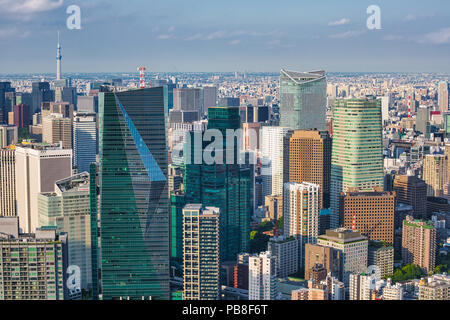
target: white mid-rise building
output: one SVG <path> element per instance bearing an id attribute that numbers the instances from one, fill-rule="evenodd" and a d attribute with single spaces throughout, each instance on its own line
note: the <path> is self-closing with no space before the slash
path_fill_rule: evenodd
<path id="1" fill-rule="evenodd" d="M 89 167 L 91 163 L 96 162 L 97 146 L 97 125 L 96 114 L 76 113 L 73 120 L 73 141 L 74 165 L 77 167 L 78 173 L 89 172 Z"/>
<path id="2" fill-rule="evenodd" d="M 268 250 L 272 255 L 277 257 L 277 275 L 279 278 L 283 278 L 298 272 L 299 260 L 299 241 L 297 237 L 288 237 L 284 235 L 277 237 L 271 238 L 268 243 Z"/>
<path id="3" fill-rule="evenodd" d="M 250 256 L 249 259 L 249 300 L 274 300 L 277 295 L 277 278 L 276 274 L 277 270 L 276 264 L 278 259 L 269 252 L 263 252 L 258 255 Z"/>

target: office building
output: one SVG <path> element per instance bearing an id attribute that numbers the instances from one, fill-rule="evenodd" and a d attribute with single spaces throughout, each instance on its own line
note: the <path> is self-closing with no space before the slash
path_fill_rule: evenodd
<path id="1" fill-rule="evenodd" d="M 192 132 L 188 135 L 189 141 L 186 142 L 184 155 L 187 160 L 184 169 L 184 191 L 186 195 L 186 203 L 201 203 L 205 206 L 212 206 L 220 208 L 221 212 L 220 219 L 221 236 L 220 253 L 222 262 L 235 260 L 237 254 L 248 251 L 250 235 L 250 219 L 253 208 L 253 169 L 248 166 L 238 164 L 239 155 L 236 141 L 240 138 L 235 138 L 233 147 L 225 145 L 227 139 L 223 139 L 223 163 L 206 163 L 204 159 L 196 163 L 195 157 L 203 154 L 203 151 L 209 143 L 201 145 L 196 149 L 194 137 L 196 133 Z M 239 126 L 239 109 L 234 107 L 214 107 L 208 109 L 208 129 L 216 129 L 221 131 L 225 138 L 227 129 L 237 130 Z M 234 164 L 230 164 L 227 158 L 232 158 Z"/>
<path id="2" fill-rule="evenodd" d="M 249 283 L 248 300 L 275 300 L 277 293 L 277 288 L 276 263 L 277 265 L 276 257 L 269 252 L 263 252 L 258 255 L 253 255 L 249 257 Z"/>
<path id="3" fill-rule="evenodd" d="M 305 244 L 305 274 L 304 279 L 308 280 L 312 279 L 314 266 L 319 265 L 323 266 L 327 273 L 336 278 L 341 276 L 341 266 L 342 262 L 341 257 L 341 252 L 331 247 L 327 247 L 315 244 Z"/>
<path id="4" fill-rule="evenodd" d="M 42 107 L 42 103 L 46 102 L 50 102 L 54 100 L 54 91 L 50 89 L 50 85 L 49 82 L 43 82 L 45 81 L 41 82 L 33 82 L 32 85 L 32 104 L 31 113 L 33 114 L 39 111 Z"/>
<path id="5" fill-rule="evenodd" d="M 0 124 L 9 122 L 8 121 L 8 112 L 10 111 L 6 100 L 6 94 L 8 93 L 15 92 L 15 89 L 11 87 L 11 83 L 9 82 L 0 82 Z"/>
<path id="6" fill-rule="evenodd" d="M 293 130 L 301 130 L 316 129 L 322 131 L 326 130 L 326 78 L 325 71 L 300 72 L 281 70 L 280 81 L 280 114 L 281 112 L 280 126 L 289 127 Z"/>
<path id="7" fill-rule="evenodd" d="M 73 119 L 74 106 L 71 104 L 67 102 L 44 102 L 43 104 L 42 102 L 42 107 L 41 114 L 43 119 L 48 116 L 54 114 L 59 114 L 63 116 L 61 117 Z"/>
<path id="8" fill-rule="evenodd" d="M 220 290 L 219 283 L 219 272 L 220 268 L 219 255 L 219 224 L 220 208 L 208 207 L 204 208 L 201 204 L 187 204 L 183 210 L 183 269 L 184 283 L 183 300 L 218 300 Z"/>
<path id="9" fill-rule="evenodd" d="M 393 244 L 394 240 L 394 227 L 395 203 L 395 192 L 384 192 L 379 190 L 371 192 L 351 192 L 341 193 L 340 206 L 340 219 L 346 228 L 359 231 L 362 235 L 366 236 L 369 240 L 377 240 Z"/>
<path id="10" fill-rule="evenodd" d="M 0 149 L 0 213 L 0 217 L 14 217 L 17 215 L 16 202 L 16 178 L 15 165 L 16 167 L 15 150 L 13 149 Z"/>
<path id="11" fill-rule="evenodd" d="M 206 110 L 210 107 L 215 107 L 217 106 L 218 92 L 218 88 L 214 86 L 204 86 L 206 87 L 202 87 L 203 91 L 203 95 L 204 99 L 203 104 L 205 110 Z"/>
<path id="12" fill-rule="evenodd" d="M 273 256 L 277 257 L 277 277 L 284 278 L 297 273 L 299 265 L 299 247 L 300 243 L 297 237 L 278 236 L 270 239 L 268 243 L 268 251 Z"/>
<path id="13" fill-rule="evenodd" d="M 288 133 L 290 129 L 286 127 L 281 127 L 263 126 L 261 130 L 261 137 L 262 151 L 261 149 L 262 163 L 261 173 L 263 180 L 263 196 L 276 195 L 283 195 L 283 179 L 284 175 L 283 170 L 283 155 L 284 157 L 283 148 L 284 138 Z"/>
<path id="14" fill-rule="evenodd" d="M 286 183 L 284 190 L 284 202 L 283 206 L 284 212 L 283 216 L 284 228 L 284 234 L 287 236 L 291 236 L 298 237 L 300 241 L 300 249 L 299 251 L 300 267 L 304 268 L 305 246 L 307 243 L 316 244 L 318 236 L 319 208 L 319 186 L 311 183 L 303 182 L 305 183 Z"/>
<path id="15" fill-rule="evenodd" d="M 67 232 L 70 241 L 68 247 L 69 251 L 69 265 L 77 265 L 81 271 L 81 288 L 87 290 L 92 287 L 91 262 L 91 226 L 89 176 L 88 171 L 80 174 L 61 180 L 55 182 L 54 191 L 42 193 L 38 194 L 38 221 L 39 227 L 50 226 L 56 227 L 56 233 Z"/>
<path id="16" fill-rule="evenodd" d="M 20 227 L 24 233 L 32 233 L 38 226 L 38 208 L 37 197 L 40 192 L 52 192 L 56 181 L 72 176 L 72 150 L 68 149 L 63 149 L 59 146 L 37 145 L 31 145 L 31 147 L 16 147 L 16 189 L 17 199 L 17 213 L 20 219 Z"/>
<path id="17" fill-rule="evenodd" d="M 73 143 L 74 163 L 79 173 L 84 172 L 89 172 L 89 168 L 90 164 L 96 161 L 97 147 L 97 118 L 95 114 L 78 113 L 75 114 L 73 121 Z"/>
<path id="18" fill-rule="evenodd" d="M 414 264 L 419 266 L 427 272 L 433 272 L 435 268 L 436 258 L 436 229 L 432 222 L 427 222 L 423 220 L 414 220 L 413 217 L 408 216 L 403 222 L 402 241 L 402 257 L 403 263 L 408 264 L 414 263 Z"/>
<path id="19" fill-rule="evenodd" d="M 168 168 L 167 143 L 167 128 L 166 121 L 168 114 L 166 87 L 159 87 L 118 92 L 113 92 L 105 86 L 99 94 L 99 111 L 100 115 L 99 132 L 100 161 L 99 168 L 100 190 L 100 214 L 103 300 L 129 299 L 134 300 L 168 300 L 170 295 L 169 284 L 169 225 L 167 173 Z"/>
<path id="20" fill-rule="evenodd" d="M 11 125 L 0 125 L 0 148 L 4 148 L 10 146 L 10 145 L 14 145 L 18 143 L 18 130 L 17 126 Z"/>
<path id="21" fill-rule="evenodd" d="M 331 156 L 331 147 L 332 149 L 331 139 L 328 132 L 321 132 L 314 130 L 298 130 L 289 132 L 285 138 L 284 145 L 283 168 L 284 182 L 308 182 L 316 184 L 320 186 L 320 193 L 319 204 L 320 208 L 329 208 L 330 190 Z"/>
<path id="22" fill-rule="evenodd" d="M 395 177 L 393 185 L 393 189 L 396 193 L 397 198 L 397 202 L 405 204 L 412 206 L 414 214 L 414 217 L 419 218 L 426 216 L 426 208 L 427 190 L 427 186 L 425 182 L 414 176 L 400 175 Z"/>
<path id="23" fill-rule="evenodd" d="M 0 300 L 64 300 L 69 299 L 66 283 L 66 270 L 68 266 L 67 256 L 68 248 L 68 238 L 66 233 L 57 234 L 55 229 L 47 228 L 37 229 L 35 233 L 31 234 L 23 234 L 19 233 L 19 225 L 18 218 L 0 218 L 0 255 L 3 257 L 0 260 Z"/>
<path id="24" fill-rule="evenodd" d="M 419 132 L 426 136 L 427 138 L 430 131 L 430 108 L 427 106 L 420 106 L 418 109 L 416 118 L 416 122 L 415 131 Z"/>
<path id="25" fill-rule="evenodd" d="M 383 187 L 384 183 L 384 178 L 382 144 L 381 108 L 380 101 L 365 99 L 349 99 L 347 100 L 336 100 L 333 111 L 333 136 L 332 153 L 331 176 L 331 193 L 330 197 L 331 211 L 331 227 L 334 228 L 343 224 L 343 221 L 339 221 L 340 195 L 341 192 L 346 192 L 351 188 L 356 188 L 362 191 L 372 190 L 375 187 Z"/>
<path id="26" fill-rule="evenodd" d="M 237 263 L 233 268 L 233 276 L 234 282 L 233 287 L 236 288 L 246 290 L 248 291 L 249 285 L 249 259 L 250 255 L 247 253 L 243 253 L 238 255 L 237 259 Z"/>
<path id="27" fill-rule="evenodd" d="M 377 283 L 378 279 L 374 274 L 370 275 L 363 273 L 362 274 L 352 273 L 349 277 L 349 296 L 350 300 L 373 300 L 373 294 L 377 289 Z"/>
<path id="28" fill-rule="evenodd" d="M 326 234 L 319 236 L 317 244 L 340 251 L 342 264 L 341 265 L 341 274 L 339 278 L 348 286 L 349 281 L 349 275 L 352 273 L 360 274 L 367 271 L 368 251 L 368 241 L 366 237 L 362 236 L 359 232 L 350 230 L 345 228 L 339 228 L 332 230 L 327 230 Z"/>
<path id="29" fill-rule="evenodd" d="M 90 114 L 99 112 L 98 111 L 98 97 L 94 96 L 79 96 L 77 99 L 77 112 L 82 113 L 86 113 Z"/>
<path id="30" fill-rule="evenodd" d="M 55 113 L 44 117 L 43 119 L 42 132 L 42 138 L 43 142 L 51 144 L 55 144 L 61 142 L 64 149 L 72 149 L 72 142 L 73 126 L 72 119 L 63 117 L 61 114 Z"/>
<path id="31" fill-rule="evenodd" d="M 448 161 L 448 156 L 441 154 L 430 154 L 425 156 L 423 167 L 423 179 L 427 185 L 427 195 L 430 196 L 438 197 L 442 196 L 444 191 L 444 187 L 448 182 L 448 170 L 449 166 Z"/>
<path id="32" fill-rule="evenodd" d="M 14 125 L 18 127 L 19 128 L 28 128 L 28 127 L 31 123 L 31 115 L 30 106 L 26 104 L 18 104 L 20 105 L 16 105 L 13 107 L 14 121 Z"/>
<path id="33" fill-rule="evenodd" d="M 204 115 L 204 95 L 203 97 L 204 91 L 200 88 L 173 88 L 173 103 L 174 105 L 173 110 L 182 111 L 197 111 L 200 115 Z"/>

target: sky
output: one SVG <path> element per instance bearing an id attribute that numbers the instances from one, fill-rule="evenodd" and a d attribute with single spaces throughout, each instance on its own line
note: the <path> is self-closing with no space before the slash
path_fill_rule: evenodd
<path id="1" fill-rule="evenodd" d="M 134 72 L 140 64 L 155 72 L 277 72 L 282 68 L 300 71 L 323 69 L 329 72 L 427 72 L 450 73 L 450 0 L 407 0 L 213 0 L 0 0 L 0 73 L 55 73 L 57 33 L 60 29 L 64 72 Z M 65 24 L 69 16 L 65 10 L 71 5 L 78 5 L 81 10 L 81 30 L 69 30 Z M 381 10 L 381 30 L 369 30 L 365 24 L 370 15 L 366 12 L 369 5 L 378 5 Z"/>

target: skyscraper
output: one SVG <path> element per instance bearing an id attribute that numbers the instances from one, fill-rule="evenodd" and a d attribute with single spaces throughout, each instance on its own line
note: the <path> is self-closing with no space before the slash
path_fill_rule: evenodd
<path id="1" fill-rule="evenodd" d="M 198 111 L 201 117 L 204 112 L 204 105 L 203 90 L 200 88 L 174 88 L 173 91 L 173 96 L 174 110 L 179 111 Z"/>
<path id="2" fill-rule="evenodd" d="M 300 239 L 299 253 L 300 265 L 303 269 L 304 266 L 305 248 L 306 243 L 316 244 L 318 236 L 319 210 L 319 199 L 320 195 L 319 191 L 320 187 L 314 184 L 306 182 L 301 183 L 286 183 L 284 187 L 284 201 L 283 205 L 284 211 L 283 217 L 284 223 L 284 234 L 287 236 L 293 236 Z"/>
<path id="3" fill-rule="evenodd" d="M 3 123 L 7 123 L 8 117 L 8 111 L 9 113 L 8 107 L 6 101 L 5 94 L 9 92 L 15 92 L 15 89 L 11 87 L 11 83 L 9 82 L 0 82 L 0 124 Z"/>
<path id="4" fill-rule="evenodd" d="M 332 156 L 331 173 L 331 219 L 330 224 L 333 229 L 343 223 L 339 218 L 339 209 L 340 193 L 345 192 L 350 188 L 356 188 L 362 191 L 371 190 L 375 187 L 383 187 L 384 183 L 384 179 L 382 145 L 382 133 L 381 110 L 380 100 L 358 99 L 351 99 L 345 100 L 336 100 L 334 108 Z"/>
<path id="5" fill-rule="evenodd" d="M 235 137 L 233 146 L 226 146 L 226 138 L 223 139 L 223 154 L 224 160 L 233 154 L 234 164 L 230 164 L 225 161 L 221 164 L 216 163 L 208 164 L 203 161 L 196 165 L 194 159 L 198 155 L 202 156 L 206 145 L 199 146 L 200 150 L 196 149 L 192 131 L 189 139 L 193 143 L 187 143 L 185 149 L 185 158 L 191 160 L 185 164 L 184 189 L 186 196 L 186 203 L 201 203 L 205 206 L 212 206 L 220 208 L 220 247 L 221 261 L 234 261 L 238 253 L 248 251 L 250 238 L 250 221 L 253 199 L 252 187 L 253 173 L 251 169 L 245 166 L 237 164 L 239 155 L 237 145 L 240 138 Z M 208 109 L 208 129 L 216 129 L 222 132 L 223 137 L 226 137 L 226 130 L 238 130 L 240 124 L 239 109 L 235 107 L 214 107 Z"/>
<path id="6" fill-rule="evenodd" d="M 438 90 L 438 102 L 439 110 L 442 114 L 448 111 L 449 111 L 450 99 L 449 90 L 450 92 L 450 85 L 447 81 L 443 81 L 439 83 Z"/>
<path id="7" fill-rule="evenodd" d="M 96 161 L 97 147 L 97 119 L 96 114 L 76 113 L 73 122 L 73 141 L 74 163 L 79 173 L 84 172 L 89 172 L 90 164 Z"/>
<path id="8" fill-rule="evenodd" d="M 0 216 L 5 217 L 12 217 L 16 216 L 17 212 L 16 205 L 16 180 L 15 165 L 16 161 L 15 156 L 15 149 L 0 149 L 0 212 Z"/>
<path id="9" fill-rule="evenodd" d="M 326 77 L 324 71 L 298 72 L 293 71 L 281 70 L 280 81 L 280 114 L 281 112 L 280 126 L 289 127 L 294 130 L 301 130 L 316 129 L 322 131 L 326 130 Z"/>
<path id="10" fill-rule="evenodd" d="M 262 173 L 261 173 L 263 181 L 263 197 L 273 195 L 283 195 L 283 179 L 284 175 L 283 170 L 283 157 L 284 155 L 283 150 L 284 138 L 288 133 L 290 129 L 286 127 L 263 126 L 261 130 L 262 158 Z"/>
<path id="11" fill-rule="evenodd" d="M 0 148 L 4 148 L 18 143 L 18 129 L 16 126 L 12 125 L 0 125 Z"/>
<path id="12" fill-rule="evenodd" d="M 20 219 L 19 223 L 21 228 L 24 233 L 32 233 L 38 226 L 38 208 L 37 197 L 40 192 L 52 192 L 56 181 L 72 176 L 72 149 L 63 149 L 58 146 L 48 146 L 32 145 L 31 148 L 18 147 L 16 150 L 16 194 L 21 196 L 17 196 L 17 213 Z"/>
<path id="13" fill-rule="evenodd" d="M 54 97 L 54 91 L 51 90 L 49 82 L 33 82 L 32 85 L 32 108 L 31 113 L 33 114 L 40 110 L 42 106 L 41 106 L 43 102 L 48 102 L 53 101 Z"/>
<path id="14" fill-rule="evenodd" d="M 14 105 L 13 111 L 14 109 L 14 125 L 18 127 L 19 128 L 28 128 L 28 127 L 31 123 L 31 117 L 30 106 L 26 104 L 20 104 L 15 106 Z"/>
<path id="15" fill-rule="evenodd" d="M 320 208 L 329 208 L 331 163 L 331 150 L 332 146 L 331 139 L 328 132 L 322 132 L 314 130 L 297 130 L 289 132 L 285 138 L 284 145 L 283 168 L 284 182 L 308 182 L 316 184 L 320 186 L 320 193 L 319 204 Z"/>
<path id="16" fill-rule="evenodd" d="M 199 204 L 187 204 L 183 210 L 183 260 L 184 266 L 183 270 L 184 278 L 184 285 L 183 300 L 218 300 L 220 290 L 219 277 L 220 264 L 219 255 L 219 223 L 220 209 L 212 207 L 204 207 Z"/>
<path id="17" fill-rule="evenodd" d="M 100 183 L 100 216 L 101 238 L 102 276 L 103 300 L 118 299 L 169 299 L 169 226 L 167 174 L 168 161 L 167 150 L 167 87 L 161 87 L 115 92 L 105 86 L 99 94 L 100 123 L 99 127 L 100 163 L 99 175 Z"/>

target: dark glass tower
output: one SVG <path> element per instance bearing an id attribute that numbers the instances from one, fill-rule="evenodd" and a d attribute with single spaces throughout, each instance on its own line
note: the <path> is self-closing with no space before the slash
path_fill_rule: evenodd
<path id="1" fill-rule="evenodd" d="M 237 164 L 238 150 L 236 137 L 234 146 L 226 146 L 226 129 L 236 130 L 240 127 L 239 107 L 209 107 L 208 112 L 208 129 L 217 129 L 223 133 L 224 153 L 224 164 L 195 164 L 194 159 L 196 153 L 192 142 L 190 152 L 185 153 L 187 157 L 191 157 L 190 164 L 185 165 L 184 185 L 186 198 L 186 203 L 200 203 L 204 206 L 219 207 L 221 211 L 220 220 L 220 249 L 221 261 L 234 261 L 238 253 L 245 252 L 249 249 L 250 231 L 250 221 L 252 206 L 252 172 L 249 167 Z M 229 151 L 234 151 L 234 164 L 227 164 L 225 160 Z M 191 136 L 191 141 L 195 140 Z"/>
<path id="2" fill-rule="evenodd" d="M 167 128 L 166 121 L 168 112 L 167 99 L 167 86 L 119 92 L 100 92 L 99 97 L 100 119 L 99 123 L 100 139 L 100 211 L 103 299 L 157 300 L 169 298 L 169 213 L 167 176 L 168 170 L 167 141 Z M 103 91 L 109 90 L 104 87 Z"/>

